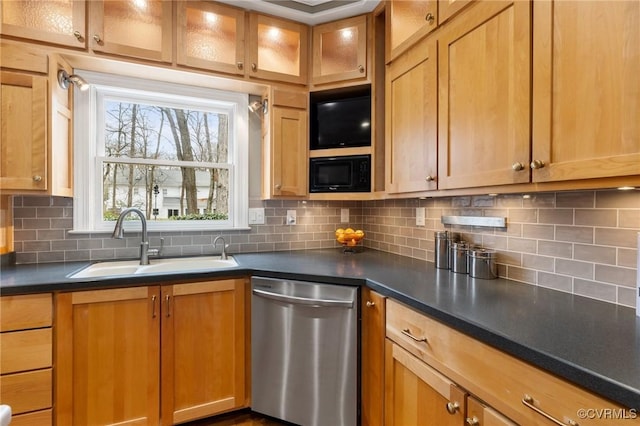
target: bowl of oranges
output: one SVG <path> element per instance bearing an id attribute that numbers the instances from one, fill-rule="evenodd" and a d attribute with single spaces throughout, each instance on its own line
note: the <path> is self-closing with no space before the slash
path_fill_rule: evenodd
<path id="1" fill-rule="evenodd" d="M 337 242 L 343 245 L 345 252 L 354 252 L 356 247 L 360 244 L 365 235 L 363 231 L 359 229 L 357 230 L 350 228 L 342 229 L 344 228 L 338 228 L 335 233 L 335 235 Z"/>

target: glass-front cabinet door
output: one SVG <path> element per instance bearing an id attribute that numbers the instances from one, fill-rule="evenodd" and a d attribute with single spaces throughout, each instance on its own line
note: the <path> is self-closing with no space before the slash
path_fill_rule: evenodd
<path id="1" fill-rule="evenodd" d="M 179 1 L 177 12 L 177 45 L 181 47 L 177 49 L 177 60 L 178 64 L 227 73 L 243 75 L 245 71 L 244 62 L 244 50 L 245 14 L 244 10 L 212 2 L 190 1 Z"/>
<path id="2" fill-rule="evenodd" d="M 250 14 L 250 34 L 249 59 L 250 69 L 248 73 L 251 77 L 293 83 L 306 84 L 307 76 L 308 26 L 299 23 L 258 14 Z"/>
<path id="3" fill-rule="evenodd" d="M 9 0 L 2 0 L 0 4 L 0 34 L 67 46 L 75 48 L 86 48 L 85 4 L 85 0 L 23 0 L 19 1 Z"/>
<path id="4" fill-rule="evenodd" d="M 90 45 L 93 51 L 164 62 L 171 62 L 172 42 L 172 2 L 168 0 L 95 0 L 90 2 Z"/>

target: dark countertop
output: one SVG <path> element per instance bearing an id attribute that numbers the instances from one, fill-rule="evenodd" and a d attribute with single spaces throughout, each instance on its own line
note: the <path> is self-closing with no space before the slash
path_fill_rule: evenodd
<path id="1" fill-rule="evenodd" d="M 354 254 L 343 254 L 337 249 L 277 252 L 234 255 L 240 266 L 211 272 L 153 275 L 152 283 L 159 283 L 211 277 L 254 275 L 352 285 L 366 285 L 381 294 L 393 298 L 433 317 L 460 331 L 629 408 L 640 408 L 640 317 L 636 317 L 634 309 L 553 290 L 506 280 L 481 280 L 435 268 L 432 263 L 372 250 Z M 3 295 L 149 284 L 151 275 L 74 280 L 65 276 L 85 266 L 85 262 L 69 264 L 47 264 L 4 267 L 0 273 L 0 291 Z"/>

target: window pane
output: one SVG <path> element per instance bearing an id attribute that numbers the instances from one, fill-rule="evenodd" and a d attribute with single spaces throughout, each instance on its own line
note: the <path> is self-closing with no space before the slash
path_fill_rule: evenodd
<path id="1" fill-rule="evenodd" d="M 150 220 L 202 220 L 225 221 L 229 218 L 229 169 L 158 166 L 105 162 L 102 167 L 103 185 L 103 219 L 107 221 L 116 219 L 122 209 L 131 206 L 140 208 Z"/>
<path id="2" fill-rule="evenodd" d="M 177 161 L 194 161 L 224 163 L 228 163 L 228 152 L 229 118 L 227 114 L 213 112 L 201 111 L 107 100 L 105 104 L 105 157 L 119 157 L 172 160 Z"/>

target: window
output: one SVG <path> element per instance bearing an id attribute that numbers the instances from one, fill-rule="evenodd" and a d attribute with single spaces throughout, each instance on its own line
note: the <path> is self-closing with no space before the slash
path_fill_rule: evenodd
<path id="1" fill-rule="evenodd" d="M 75 152 L 74 229 L 80 231 L 111 231 L 121 210 L 130 206 L 137 207 L 146 214 L 149 230 L 229 229 L 248 228 L 248 95 L 196 87 L 81 71 L 84 78 L 91 82 L 90 91 L 75 91 Z"/>

